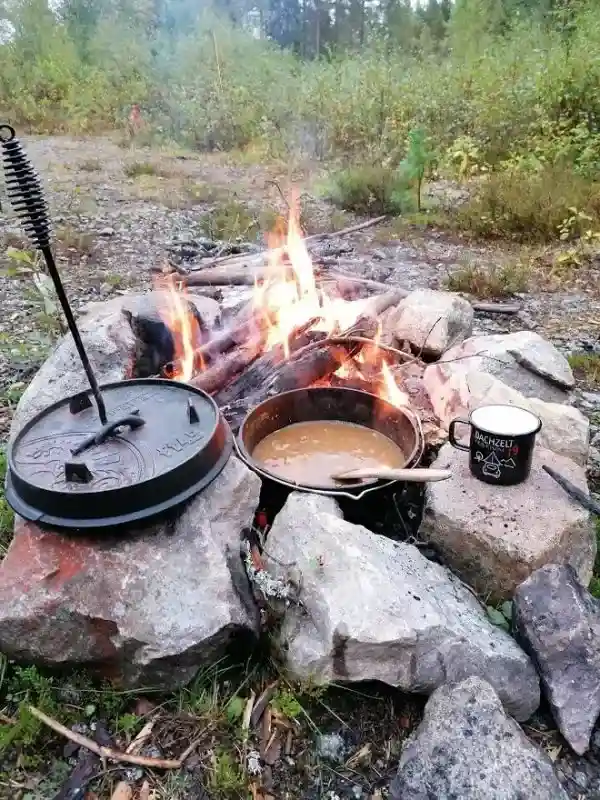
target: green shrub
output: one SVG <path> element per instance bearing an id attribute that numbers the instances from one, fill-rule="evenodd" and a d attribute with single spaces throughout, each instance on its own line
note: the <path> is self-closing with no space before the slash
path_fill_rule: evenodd
<path id="1" fill-rule="evenodd" d="M 444 283 L 447 290 L 472 294 L 481 299 L 500 298 L 509 297 L 517 293 L 527 291 L 530 277 L 530 265 L 519 260 L 505 265 L 484 267 L 470 264 L 450 274 Z"/>
<path id="2" fill-rule="evenodd" d="M 348 168 L 334 175 L 327 193 L 328 198 L 339 207 L 345 210 L 367 215 L 398 214 L 411 207 L 408 182 L 399 171 L 386 167 L 366 166 Z"/>
<path id="3" fill-rule="evenodd" d="M 199 227 L 202 234 L 214 240 L 233 241 L 237 239 L 248 240 L 255 238 L 260 231 L 259 220 L 245 205 L 235 201 L 231 201 L 219 205 L 201 218 Z"/>
<path id="4" fill-rule="evenodd" d="M 545 242 L 559 239 L 565 223 L 574 213 L 583 212 L 589 219 L 590 227 L 600 224 L 600 181 L 596 182 L 577 174 L 564 166 L 548 166 L 535 172 L 519 168 L 513 168 L 493 173 L 482 179 L 473 198 L 456 212 L 456 219 L 460 227 L 478 235 L 492 237 L 510 236 L 518 240 Z"/>

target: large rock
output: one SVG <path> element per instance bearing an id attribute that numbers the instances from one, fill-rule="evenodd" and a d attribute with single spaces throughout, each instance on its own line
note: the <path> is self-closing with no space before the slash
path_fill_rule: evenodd
<path id="1" fill-rule="evenodd" d="M 413 348 L 431 356 L 439 356 L 450 347 L 470 336 L 472 332 L 474 314 L 472 306 L 468 301 L 456 294 L 428 289 L 422 289 L 410 293 L 396 308 L 394 334 L 399 341 L 409 341 Z"/>
<path id="2" fill-rule="evenodd" d="M 588 582 L 592 573 L 596 547 L 594 526 L 589 513 L 567 495 L 541 467 L 545 463 L 587 492 L 585 472 L 583 468 L 542 448 L 536 448 L 530 476 L 524 483 L 514 486 L 488 485 L 474 478 L 469 471 L 467 454 L 445 443 L 432 467 L 452 470 L 452 477 L 445 482 L 427 484 L 425 510 L 419 533 L 420 538 L 435 543 L 451 567 L 471 586 L 497 599 L 510 597 L 520 583 L 538 568 L 552 562 L 573 564 L 582 581 Z"/>
<path id="3" fill-rule="evenodd" d="M 484 610 L 469 590 L 448 571 L 424 558 L 414 546 L 397 543 L 343 520 L 333 499 L 292 493 L 276 519 L 268 537 L 269 569 L 281 577 L 282 564 L 295 563 L 296 580 L 300 577 L 302 607 L 292 606 L 287 610 L 280 634 L 281 649 L 288 670 L 297 677 L 323 683 L 331 681 L 353 682 L 375 680 L 406 690 L 427 694 L 448 680 L 460 680 L 471 675 L 485 676 L 498 692 L 509 711 L 519 719 L 527 719 L 539 705 L 539 680 L 529 659 L 507 633 L 490 625 Z"/>
<path id="4" fill-rule="evenodd" d="M 554 717 L 561 732 L 576 753 L 583 754 L 589 747 L 591 733 L 600 713 L 600 603 L 579 583 L 573 570 L 567 566 L 549 565 L 537 571 L 519 587 L 515 595 L 515 620 L 517 634 L 536 662 Z"/>
<path id="5" fill-rule="evenodd" d="M 118 382 L 130 376 L 136 348 L 136 338 L 124 310 L 136 315 L 152 316 L 156 314 L 156 303 L 162 294 L 151 292 L 121 296 L 105 302 L 92 304 L 87 313 L 78 323 L 84 346 L 99 383 Z M 27 420 L 54 402 L 88 388 L 88 383 L 71 336 L 67 334 L 60 341 L 26 389 L 16 409 L 11 430 L 11 436 L 15 435 Z M 219 305 L 211 298 L 189 295 L 208 328 L 214 325 L 219 311 Z"/>
<path id="6" fill-rule="evenodd" d="M 522 331 L 517 333 L 485 335 L 472 337 L 448 350 L 440 362 L 429 367 L 425 374 L 428 391 L 433 396 L 444 392 L 444 385 L 451 377 L 461 373 L 485 372 L 496 377 L 528 398 L 538 398 L 545 401 L 560 403 L 568 401 L 568 391 L 574 387 L 575 383 L 571 369 L 565 357 L 550 343 L 533 331 Z"/>
<path id="7" fill-rule="evenodd" d="M 432 386 L 430 367 L 427 367 L 424 374 L 424 383 L 427 390 L 434 410 L 443 428 L 447 430 L 451 421 L 457 417 L 467 417 L 469 412 L 483 405 L 494 404 L 506 404 L 519 406 L 528 409 L 540 417 L 542 421 L 542 428 L 536 440 L 539 444 L 582 465 L 586 465 L 589 448 L 589 421 L 579 410 L 569 405 L 546 402 L 536 398 L 527 397 L 492 375 L 484 372 L 457 372 L 441 385 Z"/>
<path id="8" fill-rule="evenodd" d="M 95 539 L 40 530 L 35 524 L 17 521 L 14 539 L 0 567 L 0 651 L 9 657 L 45 665 L 82 665 L 95 668 L 129 686 L 153 684 L 170 690 L 189 681 L 200 667 L 221 658 L 234 636 L 258 632 L 257 613 L 248 595 L 248 586 L 239 555 L 240 530 L 250 521 L 258 503 L 261 481 L 238 460 L 232 457 L 219 477 L 171 523 L 165 521 L 118 536 Z"/>
<path id="9" fill-rule="evenodd" d="M 427 702 L 423 720 L 403 749 L 397 774 L 390 788 L 390 800 L 534 800 L 568 800 L 568 796 L 560 784 L 550 760 L 538 747 L 529 741 L 515 722 L 507 716 L 497 695 L 489 683 L 472 676 L 461 683 L 440 687 Z"/>

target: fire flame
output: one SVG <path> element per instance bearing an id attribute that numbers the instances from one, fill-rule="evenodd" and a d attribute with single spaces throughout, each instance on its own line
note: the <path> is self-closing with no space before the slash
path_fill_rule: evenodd
<path id="1" fill-rule="evenodd" d="M 290 354 L 289 339 L 293 331 L 304 325 L 310 329 L 332 335 L 350 327 L 357 319 L 357 304 L 351 304 L 339 298 L 330 298 L 318 285 L 311 258 L 306 247 L 300 226 L 297 200 L 291 203 L 286 236 L 281 220 L 267 239 L 268 249 L 268 264 L 266 277 L 263 283 L 255 286 L 254 299 L 255 307 L 264 313 L 268 333 L 266 346 L 268 350 L 280 343 L 286 357 Z"/>
<path id="2" fill-rule="evenodd" d="M 300 226 L 297 200 L 291 202 L 286 232 L 285 222 L 280 219 L 273 232 L 268 235 L 267 270 L 263 281 L 255 283 L 253 298 L 254 309 L 262 319 L 266 333 L 265 351 L 281 346 L 284 358 L 290 357 L 290 340 L 293 333 L 299 331 L 318 331 L 331 338 L 348 331 L 357 322 L 365 303 L 328 296 L 319 283 Z M 181 286 L 177 286 L 172 276 L 163 276 L 158 283 L 162 300 L 160 311 L 161 318 L 171 332 L 174 346 L 174 368 L 171 377 L 188 382 L 200 368 L 195 354 L 200 338 L 197 320 L 189 311 L 189 303 Z M 380 325 L 374 341 L 365 343 L 360 352 L 342 363 L 335 374 L 338 381 L 355 381 L 396 407 L 407 406 L 410 399 L 398 386 L 385 356 L 385 348 L 380 345 L 381 332 Z"/>
<path id="3" fill-rule="evenodd" d="M 195 352 L 200 341 L 200 332 L 197 319 L 190 311 L 188 299 L 184 288 L 181 283 L 174 280 L 172 275 L 159 276 L 155 281 L 155 287 L 158 291 L 158 309 L 160 317 L 171 334 L 173 345 L 173 360 L 169 372 L 170 378 L 184 382 L 188 382 L 195 374 L 197 366 Z"/>

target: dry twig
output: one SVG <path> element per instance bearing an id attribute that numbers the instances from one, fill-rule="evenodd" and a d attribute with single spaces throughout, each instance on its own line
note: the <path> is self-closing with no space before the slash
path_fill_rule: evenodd
<path id="1" fill-rule="evenodd" d="M 176 760 L 147 757 L 117 751 L 110 747 L 102 746 L 88 737 L 71 730 L 35 707 L 30 705 L 29 710 L 31 714 L 50 728 L 79 746 L 91 751 L 104 760 L 110 760 L 158 769 L 178 769 L 182 764 L 181 758 Z"/>
<path id="2" fill-rule="evenodd" d="M 152 733 L 154 725 L 154 720 L 149 720 L 142 728 L 127 748 L 125 752 L 128 754 L 135 754 L 139 752 Z"/>

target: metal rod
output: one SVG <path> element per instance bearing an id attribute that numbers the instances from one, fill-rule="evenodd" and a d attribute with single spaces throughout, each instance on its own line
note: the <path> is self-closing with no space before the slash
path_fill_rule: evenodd
<path id="1" fill-rule="evenodd" d="M 105 404 L 97 381 L 88 357 L 66 294 L 56 266 L 52 252 L 49 245 L 41 248 L 51 278 L 70 331 L 96 403 L 100 420 L 104 426 L 108 420 Z"/>
<path id="2" fill-rule="evenodd" d="M 591 499 L 587 494 L 554 470 L 546 465 L 542 465 L 543 470 L 554 479 L 554 481 L 560 485 L 570 497 L 577 501 L 582 506 L 596 515 L 600 516 L 600 504 Z"/>

